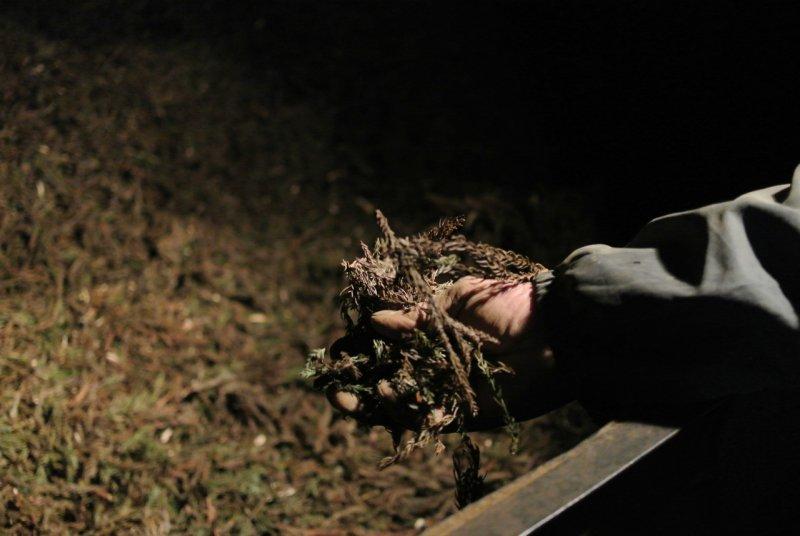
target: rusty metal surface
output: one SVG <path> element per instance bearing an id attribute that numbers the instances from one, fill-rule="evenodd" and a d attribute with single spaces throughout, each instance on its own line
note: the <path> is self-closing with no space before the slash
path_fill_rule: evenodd
<path id="1" fill-rule="evenodd" d="M 610 422 L 596 433 L 575 447 L 466 508 L 425 532 L 425 536 L 434 536 L 455 534 L 488 536 L 499 535 L 523 535 L 534 534 L 551 520 L 578 504 L 675 436 L 680 429 L 672 427 L 632 422 Z"/>

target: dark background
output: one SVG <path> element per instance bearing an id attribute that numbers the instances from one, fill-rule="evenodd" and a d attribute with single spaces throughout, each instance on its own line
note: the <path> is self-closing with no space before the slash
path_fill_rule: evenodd
<path id="1" fill-rule="evenodd" d="M 131 38 L 156 40 L 207 39 L 232 61 L 248 66 L 255 78 L 277 73 L 288 83 L 281 99 L 323 100 L 335 113 L 338 138 L 355 150 L 386 191 L 465 189 L 488 182 L 505 191 L 526 194 L 531 183 L 564 185 L 585 195 L 596 222 L 595 239 L 620 244 L 651 217 L 734 196 L 749 189 L 787 181 L 800 158 L 800 114 L 797 103 L 800 58 L 797 54 L 799 12 L 796 2 L 595 1 L 563 1 L 458 3 L 448 2 L 206 2 L 25 2 L 9 7 L 18 19 L 52 34 L 91 44 Z"/>

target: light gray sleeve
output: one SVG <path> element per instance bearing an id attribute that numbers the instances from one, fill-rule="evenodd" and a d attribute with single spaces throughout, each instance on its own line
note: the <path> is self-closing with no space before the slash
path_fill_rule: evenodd
<path id="1" fill-rule="evenodd" d="M 538 302 L 558 360 L 573 378 L 584 401 L 610 413 L 669 412 L 679 411 L 730 395 L 767 390 L 797 389 L 800 383 L 800 167 L 792 183 L 750 193 L 731 201 L 659 218 L 649 223 L 626 248 L 592 245 L 576 250 L 554 271 L 539 277 L 541 295 Z"/>

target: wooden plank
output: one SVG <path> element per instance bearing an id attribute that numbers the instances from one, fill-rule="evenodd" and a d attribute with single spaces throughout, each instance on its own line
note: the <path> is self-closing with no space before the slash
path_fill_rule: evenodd
<path id="1" fill-rule="evenodd" d="M 632 422 L 611 422 L 569 451 L 547 462 L 536 469 L 460 511 L 424 533 L 428 536 L 457 534 L 462 535 L 498 536 L 534 534 L 549 522 L 588 498 L 595 492 L 679 433 L 679 428 Z"/>

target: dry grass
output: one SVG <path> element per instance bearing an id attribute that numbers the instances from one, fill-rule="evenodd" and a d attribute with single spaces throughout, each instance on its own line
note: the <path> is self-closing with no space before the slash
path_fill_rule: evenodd
<path id="1" fill-rule="evenodd" d="M 89 50 L 36 36 L 3 24 L 0 34 L 2 107 L 0 121 L 0 524 L 6 532 L 189 533 L 346 533 L 410 531 L 419 517 L 430 523 L 454 510 L 450 464 L 422 452 L 380 473 L 375 462 L 393 451 L 389 440 L 339 418 L 299 376 L 306 352 L 340 334 L 334 299 L 342 282 L 337 263 L 356 249 L 351 237 L 366 239 L 364 201 L 350 199 L 347 174 L 330 138 L 327 115 L 312 107 L 265 97 L 239 72 L 199 46 L 155 48 L 137 44 Z M 569 422 L 570 412 L 531 425 L 523 435 L 523 455 L 512 459 L 491 434 L 479 435 L 488 482 L 494 486 L 524 471 L 575 440 L 587 427 Z"/>

